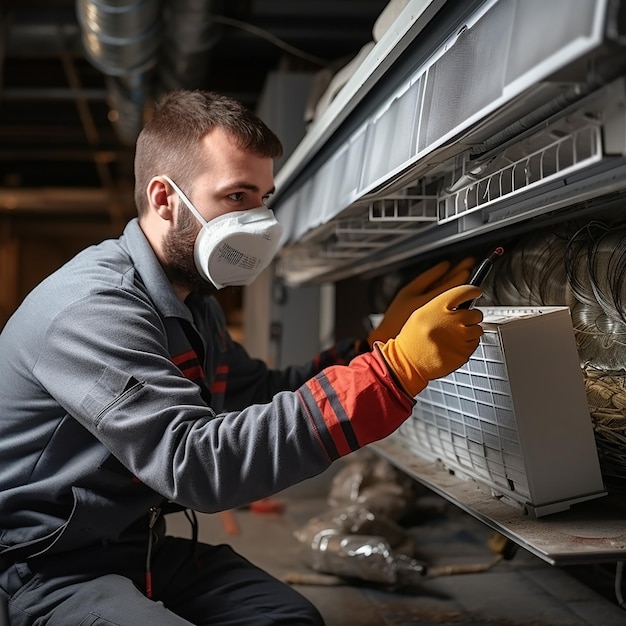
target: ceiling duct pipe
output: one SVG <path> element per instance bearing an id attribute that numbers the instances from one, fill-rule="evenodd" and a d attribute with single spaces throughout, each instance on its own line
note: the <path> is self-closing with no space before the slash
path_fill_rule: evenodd
<path id="1" fill-rule="evenodd" d="M 214 0 L 164 0 L 164 44 L 159 65 L 160 91 L 170 91 L 178 88 L 197 89 L 205 86 L 209 64 L 209 51 L 221 37 L 223 26 L 212 20 L 212 15 L 222 12 L 223 2 Z"/>
<path id="2" fill-rule="evenodd" d="M 110 109 L 110 119 L 119 138 L 124 144 L 132 146 L 143 124 L 143 116 L 150 93 L 146 76 L 156 63 L 161 42 L 160 0 L 76 0 L 77 18 L 81 27 L 83 45 L 87 57 L 93 65 L 107 75 L 107 98 Z"/>

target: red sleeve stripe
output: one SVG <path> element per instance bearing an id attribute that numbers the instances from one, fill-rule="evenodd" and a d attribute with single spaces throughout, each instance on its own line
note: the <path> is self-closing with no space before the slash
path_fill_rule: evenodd
<path id="1" fill-rule="evenodd" d="M 229 369 L 229 366 L 223 364 L 217 367 L 216 372 L 215 378 L 211 387 L 211 393 L 215 395 L 221 394 L 225 394 L 227 389 L 227 385 Z"/>
<path id="2" fill-rule="evenodd" d="M 340 428 L 348 447 L 345 453 L 356 450 L 360 447 L 355 434 L 349 417 L 345 410 L 343 405 L 334 388 L 325 373 L 321 372 L 316 379 L 323 391 L 325 396 L 329 401 L 337 421 L 337 424 Z M 331 428 L 331 433 L 335 430 Z M 336 436 L 339 437 L 339 431 Z"/>
<path id="3" fill-rule="evenodd" d="M 172 357 L 172 362 L 177 365 L 180 365 L 186 362 L 186 361 L 197 360 L 197 356 L 194 350 L 190 350 L 183 353 Z"/>
<path id="4" fill-rule="evenodd" d="M 172 357 L 172 361 L 181 371 L 185 377 L 193 381 L 198 381 L 204 379 L 205 373 L 203 368 L 194 350 L 189 350 L 183 353 Z"/>
<path id="5" fill-rule="evenodd" d="M 315 429 L 329 458 L 333 461 L 337 460 L 341 456 L 338 451 L 336 446 L 332 438 L 321 413 L 317 407 L 317 403 L 314 396 L 311 391 L 310 387 L 312 380 L 298 390 L 307 408 Z"/>
<path id="6" fill-rule="evenodd" d="M 199 365 L 195 364 L 185 368 L 181 369 L 182 372 L 185 377 L 191 380 L 196 380 L 204 378 L 204 373 L 203 368 Z"/>
<path id="7" fill-rule="evenodd" d="M 310 410 L 310 414 L 320 435 L 330 457 L 335 459 L 339 456 L 344 456 L 360 447 L 348 416 L 336 392 L 324 372 L 322 372 L 306 384 L 303 389 L 303 394 Z"/>
<path id="8" fill-rule="evenodd" d="M 214 394 L 222 394 L 226 393 L 227 385 L 226 381 L 224 381 L 216 380 L 211 387 L 211 392 Z"/>
<path id="9" fill-rule="evenodd" d="M 348 366 L 333 366 L 326 369 L 301 387 L 301 396 L 311 420 L 329 456 L 334 459 L 387 436 L 409 417 L 415 400 L 404 392 L 394 381 L 384 359 L 376 350 L 355 357 Z"/>

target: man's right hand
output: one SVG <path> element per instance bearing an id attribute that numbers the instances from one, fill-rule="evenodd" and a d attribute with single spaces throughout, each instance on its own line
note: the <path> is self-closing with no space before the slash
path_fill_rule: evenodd
<path id="1" fill-rule="evenodd" d="M 464 302 L 478 298 L 482 293 L 479 287 L 467 285 L 461 285 L 448 290 L 416 309 L 403 326 L 397 336 L 384 343 L 377 342 L 376 344 L 387 364 L 409 395 L 414 397 L 427 385 L 428 381 L 447 375 L 465 363 L 478 346 L 483 331 L 480 325 L 482 314 L 478 309 L 457 309 Z"/>

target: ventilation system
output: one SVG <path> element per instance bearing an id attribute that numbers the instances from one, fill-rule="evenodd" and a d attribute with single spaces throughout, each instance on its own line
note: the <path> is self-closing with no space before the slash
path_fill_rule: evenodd
<path id="1" fill-rule="evenodd" d="M 344 89 L 342 108 L 341 133 L 333 129 L 331 116 L 320 118 L 298 150 L 279 172 L 273 208 L 287 229 L 278 272 L 290 283 L 331 281 L 381 268 L 455 241 L 499 228 L 538 213 L 552 211 L 623 187 L 626 101 L 626 32 L 624 7 L 610 0 L 583 0 L 573 3 L 563 0 L 494 0 L 486 2 L 450 3 L 411 2 L 388 33 L 380 41 Z"/>
<path id="2" fill-rule="evenodd" d="M 109 116 L 121 141 L 132 147 L 144 123 L 144 117 L 156 95 L 179 87 L 196 88 L 203 83 L 208 53 L 219 34 L 219 28 L 210 17 L 216 10 L 215 2 L 207 0 L 76 0 L 76 11 L 82 34 L 83 47 L 90 62 L 107 76 L 108 102 L 111 112 Z"/>
<path id="3" fill-rule="evenodd" d="M 412 417 L 391 437 L 401 445 L 421 456 L 441 463 L 447 470 L 475 481 L 499 499 L 533 517 L 538 517 L 566 510 L 573 504 L 606 495 L 600 468 L 569 312 L 566 307 L 521 308 L 493 307 L 484 310 L 484 333 L 479 346 L 468 362 L 452 374 L 431 382 L 417 398 Z"/>

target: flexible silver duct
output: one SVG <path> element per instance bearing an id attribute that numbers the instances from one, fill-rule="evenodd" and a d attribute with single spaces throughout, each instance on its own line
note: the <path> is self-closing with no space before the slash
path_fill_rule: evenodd
<path id="1" fill-rule="evenodd" d="M 120 140 L 132 147 L 143 125 L 146 107 L 157 92 L 163 92 L 178 88 L 198 88 L 203 86 L 207 67 L 207 54 L 219 35 L 219 29 L 210 18 L 216 2 L 209 0 L 76 0 L 76 8 L 86 55 L 92 64 L 107 75 L 107 99 L 111 110 L 110 119 Z M 151 71 L 159 61 L 158 87 L 149 80 Z"/>
<path id="2" fill-rule="evenodd" d="M 159 70 L 160 91 L 168 91 L 178 88 L 198 88 L 204 84 L 208 67 L 208 59 L 209 51 L 219 38 L 223 27 L 213 21 L 212 14 L 221 12 L 219 0 L 163 0 L 164 16 L 164 43 Z"/>
<path id="3" fill-rule="evenodd" d="M 122 143 L 132 146 L 143 124 L 143 113 L 150 95 L 146 77 L 148 71 L 156 65 L 161 38 L 160 0 L 76 0 L 77 17 L 82 31 L 83 46 L 87 57 L 93 65 L 107 75 L 107 101 L 111 111 L 109 116 L 118 137 Z"/>
<path id="4" fill-rule="evenodd" d="M 160 0 L 77 0 L 76 4 L 78 20 L 82 30 L 82 38 L 85 51 L 91 62 L 106 74 L 112 76 L 125 76 L 146 71 L 155 65 L 161 39 L 160 16 Z"/>

